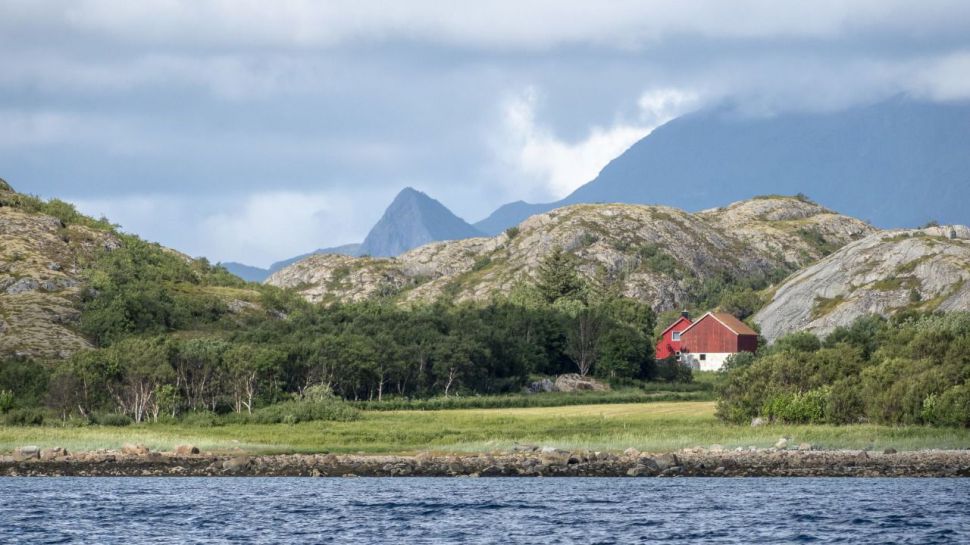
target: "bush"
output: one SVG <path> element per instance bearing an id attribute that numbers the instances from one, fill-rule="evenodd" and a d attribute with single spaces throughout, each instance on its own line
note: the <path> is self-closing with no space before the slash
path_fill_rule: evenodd
<path id="1" fill-rule="evenodd" d="M 659 381 L 688 383 L 693 381 L 693 374 L 691 368 L 687 365 L 679 361 L 674 357 L 657 361 L 655 365 L 656 372 L 655 379 Z"/>
<path id="2" fill-rule="evenodd" d="M 0 390 L 0 413 L 5 413 L 9 411 L 13 408 L 14 404 L 14 397 L 12 392 L 5 390 Z"/>
<path id="3" fill-rule="evenodd" d="M 251 418 L 253 422 L 261 424 L 273 424 L 280 423 L 293 424 L 301 422 L 318 421 L 346 421 L 355 420 L 358 416 L 358 410 L 344 402 L 337 400 L 327 401 L 290 401 L 276 404 L 256 411 Z"/>
<path id="4" fill-rule="evenodd" d="M 113 413 L 104 413 L 102 414 L 92 414 L 89 419 L 90 423 L 96 425 L 119 427 L 124 427 L 133 423 L 132 418 L 125 414 Z"/>
<path id="5" fill-rule="evenodd" d="M 183 416 L 182 421 L 183 425 L 199 427 L 213 427 L 218 425 L 221 423 L 218 416 L 215 413 L 207 411 L 197 411 L 193 412 L 190 412 Z"/>
<path id="6" fill-rule="evenodd" d="M 970 427 L 970 384 L 963 384 L 949 389 L 939 395 L 933 394 L 927 397 L 923 403 L 922 418 L 926 423 L 945 426 L 957 426 Z"/>
<path id="7" fill-rule="evenodd" d="M 13 409 L 7 412 L 3 417 L 3 421 L 6 425 L 15 426 L 41 426 L 44 422 L 45 416 L 43 411 L 35 408 L 25 408 L 21 409 Z"/>
<path id="8" fill-rule="evenodd" d="M 770 398 L 761 411 L 762 415 L 775 421 L 793 424 L 823 423 L 825 421 L 827 404 L 830 391 L 830 387 L 824 387 L 803 393 L 798 392 L 785 394 L 780 394 Z"/>
<path id="9" fill-rule="evenodd" d="M 826 422 L 834 424 L 845 424 L 856 423 L 864 418 L 865 406 L 861 392 L 861 386 L 858 379 L 854 377 L 850 377 L 832 384 L 826 408 Z"/>

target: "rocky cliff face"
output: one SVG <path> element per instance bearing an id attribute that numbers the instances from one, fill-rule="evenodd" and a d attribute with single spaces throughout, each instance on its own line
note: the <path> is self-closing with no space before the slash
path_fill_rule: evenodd
<path id="1" fill-rule="evenodd" d="M 669 207 L 613 204 L 605 205 L 574 205 L 534 216 L 519 225 L 517 231 L 492 237 L 433 243 L 387 259 L 313 256 L 271 276 L 266 283 L 295 289 L 313 302 L 358 301 L 376 296 L 393 297 L 402 302 L 429 301 L 444 297 L 454 300 L 483 300 L 498 294 L 508 294 L 518 283 L 533 282 L 542 259 L 558 245 L 578 257 L 578 271 L 588 278 L 599 277 L 615 283 L 624 295 L 649 302 L 657 311 L 683 307 L 705 279 L 726 276 L 740 278 L 795 270 L 816 260 L 831 250 L 876 231 L 863 222 L 834 213 L 808 201 L 795 198 L 775 197 L 738 202 L 726 207 L 693 214 Z"/>
<path id="2" fill-rule="evenodd" d="M 824 335 L 839 326 L 847 325 L 860 316 L 870 314 L 890 315 L 901 310 L 947 311 L 970 310 L 970 227 L 956 225 L 922 229 L 883 231 L 849 244 L 817 263 L 793 275 L 777 289 L 770 303 L 753 318 L 761 326 L 763 335 L 771 340 L 792 331 L 807 330 Z"/>
<path id="3" fill-rule="evenodd" d="M 113 234 L 77 225 L 65 225 L 58 218 L 29 212 L 8 205 L 19 197 L 4 183 L 0 183 L 0 354 L 48 358 L 64 357 L 90 345 L 72 327 L 80 314 L 77 303 L 81 287 L 81 269 L 102 248 L 118 248 L 119 242 Z"/>

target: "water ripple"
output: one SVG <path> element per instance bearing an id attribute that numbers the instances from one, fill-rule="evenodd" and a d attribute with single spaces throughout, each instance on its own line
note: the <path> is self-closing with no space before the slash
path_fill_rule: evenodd
<path id="1" fill-rule="evenodd" d="M 565 479 L 474 479 L 414 478 L 376 479 L 224 478 L 60 478 L 52 479 L 0 479 L 0 543 L 343 543 L 531 543 L 554 544 L 589 543 L 872 543 L 970 543 L 970 480 L 962 479 Z"/>

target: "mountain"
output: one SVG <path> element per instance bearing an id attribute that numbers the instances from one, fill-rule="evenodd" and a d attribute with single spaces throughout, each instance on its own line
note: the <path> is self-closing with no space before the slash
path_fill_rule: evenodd
<path id="1" fill-rule="evenodd" d="M 312 302 L 358 301 L 377 297 L 393 298 L 401 302 L 448 300 L 485 300 L 493 296 L 513 293 L 518 285 L 533 283 L 541 260 L 559 246 L 575 256 L 577 271 L 588 279 L 603 277 L 624 295 L 648 302 L 658 311 L 685 307 L 703 297 L 706 291 L 725 282 L 768 281 L 808 265 L 834 249 L 876 231 L 861 221 L 835 213 L 805 199 L 767 196 L 693 214 L 672 207 L 615 204 L 605 205 L 574 205 L 534 216 L 519 225 L 519 231 L 491 237 L 431 243 L 392 258 L 317 255 L 271 275 L 267 284 L 295 289 Z"/>
<path id="2" fill-rule="evenodd" d="M 234 275 L 249 282 L 254 282 L 261 283 L 270 274 L 269 270 L 236 262 L 224 262 L 219 264 Z"/>
<path id="3" fill-rule="evenodd" d="M 957 225 L 919 229 L 884 231 L 849 244 L 824 259 L 792 276 L 776 290 L 771 300 L 753 319 L 761 326 L 763 335 L 770 340 L 794 331 L 807 330 L 823 336 L 839 326 L 848 325 L 858 317 L 870 314 L 890 315 L 903 310 L 938 311 L 969 310 L 970 303 L 970 228 Z"/>
<path id="4" fill-rule="evenodd" d="M 918 226 L 932 220 L 947 223 L 968 223 L 970 216 L 964 204 L 970 200 L 970 103 L 929 103 L 898 97 L 875 104 L 835 112 L 789 113 L 766 117 L 743 116 L 728 108 L 715 108 L 680 117 L 658 128 L 608 164 L 597 177 L 562 200 L 546 204 L 513 203 L 502 207 L 475 226 L 493 236 L 533 214 L 570 204 L 606 202 L 637 203 L 658 203 L 695 211 L 760 194 L 808 194 L 817 202 L 885 228 Z"/>
<path id="5" fill-rule="evenodd" d="M 273 263 L 268 269 L 260 268 L 236 262 L 231 262 L 221 263 L 229 272 L 246 281 L 261 283 L 269 276 L 275 272 L 295 263 L 312 255 L 321 254 L 332 254 L 354 256 L 359 255 L 360 247 L 360 243 L 353 243 L 334 247 L 318 249 L 311 252 Z"/>
<path id="6" fill-rule="evenodd" d="M 395 256 L 411 249 L 433 241 L 456 240 L 481 236 L 483 233 L 455 215 L 438 201 L 415 189 L 407 187 L 398 194 L 378 222 L 371 230 L 362 244 L 360 250 L 361 255 L 380 256 Z"/>
<path id="7" fill-rule="evenodd" d="M 408 186 L 397 195 L 378 222 L 368 234 L 363 243 L 321 249 L 271 264 L 269 270 L 232 262 L 223 264 L 230 272 L 248 281 L 261 282 L 278 271 L 311 256 L 325 254 L 354 257 L 363 255 L 378 256 L 394 256 L 432 241 L 455 240 L 484 236 L 482 232 L 455 215 L 438 201 Z"/>

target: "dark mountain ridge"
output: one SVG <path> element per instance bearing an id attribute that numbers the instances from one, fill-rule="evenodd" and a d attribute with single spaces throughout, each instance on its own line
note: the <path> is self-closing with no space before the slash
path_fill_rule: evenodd
<path id="1" fill-rule="evenodd" d="M 819 203 L 886 228 L 915 226 L 934 220 L 944 223 L 968 223 L 970 216 L 964 204 L 970 200 L 970 103 L 929 103 L 900 96 L 876 104 L 823 113 L 789 113 L 768 117 L 744 116 L 727 107 L 709 109 L 675 119 L 652 132 L 606 166 L 597 177 L 557 203 L 534 204 L 518 202 L 505 205 L 474 225 L 494 235 L 534 214 L 571 204 L 605 202 L 666 205 L 695 211 L 762 194 L 807 194 Z"/>

